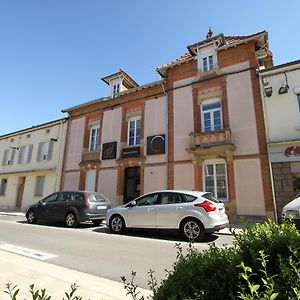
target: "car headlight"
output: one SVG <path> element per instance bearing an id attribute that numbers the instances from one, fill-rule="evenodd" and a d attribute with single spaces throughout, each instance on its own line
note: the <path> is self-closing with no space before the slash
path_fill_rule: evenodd
<path id="1" fill-rule="evenodd" d="M 285 216 L 286 219 L 298 219 L 300 218 L 299 213 L 298 211 L 294 210 L 287 210 Z"/>

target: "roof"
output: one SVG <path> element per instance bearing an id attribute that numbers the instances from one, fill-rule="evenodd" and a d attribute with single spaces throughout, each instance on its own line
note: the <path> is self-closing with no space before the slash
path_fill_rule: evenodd
<path id="1" fill-rule="evenodd" d="M 102 79 L 105 83 L 109 85 L 111 80 L 121 77 L 123 77 L 123 85 L 128 89 L 140 86 L 123 70 L 121 69 L 117 72 L 108 76 L 102 78 Z"/>
<path id="2" fill-rule="evenodd" d="M 204 45 L 209 44 L 216 40 L 220 40 L 220 45 L 217 50 L 217 51 L 229 48 L 247 42 L 251 40 L 257 40 L 260 45 L 267 44 L 267 31 L 262 31 L 251 35 L 243 36 L 224 36 L 223 34 L 219 34 L 215 36 L 213 36 L 201 41 L 187 46 L 188 52 L 182 55 L 178 58 L 168 63 L 161 66 L 156 69 L 158 73 L 162 76 L 164 75 L 167 69 L 176 65 L 179 65 L 183 63 L 186 63 L 196 58 L 196 54 L 194 50 L 197 47 Z"/>

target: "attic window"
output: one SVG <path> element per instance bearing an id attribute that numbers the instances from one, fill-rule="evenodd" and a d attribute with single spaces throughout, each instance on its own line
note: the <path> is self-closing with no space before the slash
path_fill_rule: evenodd
<path id="1" fill-rule="evenodd" d="M 120 84 L 118 83 L 119 84 L 115 84 L 113 87 L 113 97 L 115 97 L 120 91 Z"/>
<path id="2" fill-rule="evenodd" d="M 13 142 L 15 140 L 12 138 L 11 137 L 10 142 Z"/>
<path id="3" fill-rule="evenodd" d="M 50 133 L 50 129 L 48 127 L 45 131 L 46 134 Z"/>
<path id="4" fill-rule="evenodd" d="M 26 134 L 26 138 L 30 138 L 30 134 Z"/>

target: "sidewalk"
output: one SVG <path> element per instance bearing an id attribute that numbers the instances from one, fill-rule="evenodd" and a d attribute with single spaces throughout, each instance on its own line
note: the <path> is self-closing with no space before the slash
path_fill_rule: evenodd
<path id="1" fill-rule="evenodd" d="M 76 296 L 81 296 L 85 300 L 89 299 L 94 300 L 113 300 L 132 299 L 130 295 L 126 297 L 126 291 L 121 283 L 80 272 L 57 266 L 48 263 L 23 256 L 0 250 L 0 300 L 7 300 L 11 298 L 3 292 L 7 283 L 12 283 L 12 286 L 17 285 L 20 290 L 17 299 L 26 300 L 32 299 L 29 290 L 29 285 L 34 284 L 37 289 L 46 289 L 48 295 L 54 300 L 60 300 L 66 298 L 65 293 L 71 291 L 70 285 L 74 283 L 79 286 L 76 292 Z M 150 295 L 152 291 L 140 289 L 141 293 L 146 296 Z"/>

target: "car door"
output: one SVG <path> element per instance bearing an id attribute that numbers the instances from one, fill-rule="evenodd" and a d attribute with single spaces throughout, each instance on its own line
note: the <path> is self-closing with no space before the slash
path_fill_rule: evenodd
<path id="1" fill-rule="evenodd" d="M 59 194 L 60 193 L 53 193 L 40 201 L 38 207 L 37 214 L 37 218 L 44 220 L 53 220 L 53 217 L 50 210 L 52 205 L 56 200 Z"/>
<path id="2" fill-rule="evenodd" d="M 177 228 L 179 222 L 182 218 L 186 210 L 186 204 L 184 199 L 180 193 L 170 192 L 164 192 L 162 195 L 160 203 L 156 208 L 156 214 L 157 228 Z"/>
<path id="3" fill-rule="evenodd" d="M 56 200 L 49 204 L 48 213 L 52 215 L 52 219 L 55 221 L 64 221 L 65 215 L 67 211 L 67 208 L 69 204 L 71 201 L 71 193 L 69 192 L 60 192 Z"/>
<path id="4" fill-rule="evenodd" d="M 142 228 L 156 228 L 156 213 L 155 209 L 160 200 L 161 194 L 162 193 L 153 193 L 141 197 L 137 199 L 136 200 L 136 205 L 131 207 L 128 207 L 127 216 L 127 226 L 129 227 Z"/>

